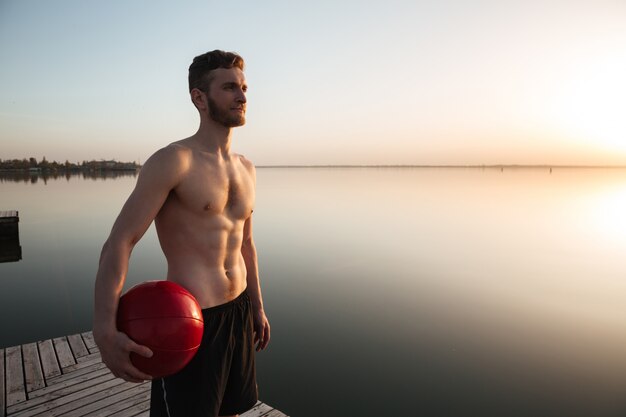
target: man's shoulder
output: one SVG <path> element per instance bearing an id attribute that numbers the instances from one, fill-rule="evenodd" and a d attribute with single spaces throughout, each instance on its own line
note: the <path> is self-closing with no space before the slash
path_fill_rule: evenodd
<path id="1" fill-rule="evenodd" d="M 239 158 L 240 161 L 248 171 L 255 171 L 255 166 L 252 161 L 251 161 L 241 154 L 234 154 L 235 156 Z"/>
<path id="2" fill-rule="evenodd" d="M 157 171 L 171 175 L 177 172 L 179 173 L 187 167 L 189 166 L 189 159 L 191 154 L 191 150 L 180 143 L 175 142 L 159 149 L 150 156 L 142 168 L 142 171 L 150 172 Z"/>
<path id="3" fill-rule="evenodd" d="M 162 153 L 170 157 L 174 158 L 189 157 L 193 152 L 193 148 L 188 144 L 187 139 L 183 139 L 175 142 L 173 142 L 162 148 L 157 151 Z"/>
<path id="4" fill-rule="evenodd" d="M 173 142 L 157 150 L 149 159 L 156 159 L 162 162 L 167 162 L 174 163 L 179 162 L 187 158 L 189 158 L 192 152 L 191 148 L 190 148 L 179 142 Z"/>

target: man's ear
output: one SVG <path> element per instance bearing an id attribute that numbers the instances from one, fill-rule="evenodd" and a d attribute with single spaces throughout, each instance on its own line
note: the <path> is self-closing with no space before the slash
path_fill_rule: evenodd
<path id="1" fill-rule="evenodd" d="M 190 93 L 191 99 L 193 103 L 199 111 L 200 110 L 206 110 L 207 108 L 207 94 L 197 88 L 193 88 Z"/>

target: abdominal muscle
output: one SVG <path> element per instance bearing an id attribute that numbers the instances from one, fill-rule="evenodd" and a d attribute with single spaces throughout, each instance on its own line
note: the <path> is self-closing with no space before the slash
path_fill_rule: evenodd
<path id="1" fill-rule="evenodd" d="M 226 303 L 234 299 L 244 291 L 247 285 L 246 278 L 247 274 L 245 262 L 241 250 L 244 220 L 231 221 L 223 215 L 215 215 L 207 217 L 193 214 L 170 216 L 163 212 L 158 215 L 155 223 L 161 247 L 168 263 L 167 280 L 180 284 L 193 294 L 202 308 L 207 308 Z"/>
<path id="2" fill-rule="evenodd" d="M 238 266 L 234 266 L 227 269 L 223 267 L 211 267 L 206 265 L 196 264 L 185 262 L 182 264 L 168 261 L 168 269 L 167 280 L 178 283 L 192 293 L 202 308 L 207 308 L 226 303 L 234 299 L 244 291 L 246 287 L 246 267 L 240 254 L 241 260 Z"/>

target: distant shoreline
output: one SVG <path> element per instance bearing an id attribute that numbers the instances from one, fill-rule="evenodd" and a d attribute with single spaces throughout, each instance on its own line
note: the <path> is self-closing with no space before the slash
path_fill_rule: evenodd
<path id="1" fill-rule="evenodd" d="M 84 161 L 81 163 L 72 163 L 68 161 L 61 163 L 54 161 L 47 161 L 45 157 L 39 162 L 34 157 L 29 158 L 6 160 L 0 160 L 0 173 L 19 173 L 36 175 L 41 174 L 92 173 L 117 171 L 134 172 L 139 170 L 142 166 L 134 162 L 122 162 L 114 160 L 98 160 Z"/>
<path id="2" fill-rule="evenodd" d="M 30 168 L 0 168 L 0 173 L 29 173 L 38 174 L 61 173 L 73 173 L 114 171 L 119 171 L 134 172 L 139 170 L 141 168 L 76 168 L 68 169 L 62 168 L 54 169 L 38 168 L 34 169 Z"/>
<path id="3" fill-rule="evenodd" d="M 626 165 L 603 165 L 541 164 L 302 164 L 298 165 L 292 164 L 284 164 L 270 165 L 258 164 L 255 168 L 409 168 L 484 169 L 626 169 Z M 115 171 L 138 172 L 143 166 L 135 162 L 101 161 L 85 161 L 80 164 L 67 162 L 59 163 L 55 161 L 51 163 L 44 160 L 40 162 L 33 161 L 29 163 L 26 159 L 20 160 L 0 160 L 0 173 L 10 173 L 29 172 L 34 174 L 49 173 L 70 173 Z"/>

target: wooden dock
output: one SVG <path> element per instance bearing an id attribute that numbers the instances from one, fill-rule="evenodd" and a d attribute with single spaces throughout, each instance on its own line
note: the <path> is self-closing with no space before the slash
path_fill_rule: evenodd
<path id="1" fill-rule="evenodd" d="M 62 337 L 0 349 L 0 417 L 27 416 L 149 416 L 150 398 L 150 382 L 136 384 L 114 377 L 102 362 L 91 332 Z M 241 417 L 287 417 L 285 414 L 259 401 L 254 408 L 241 415 Z"/>
<path id="2" fill-rule="evenodd" d="M 14 262 L 22 259 L 21 247 L 19 241 L 19 229 L 18 225 L 19 221 L 19 216 L 18 211 L 13 210 L 9 211 L 0 211 L 0 262 Z"/>
<path id="3" fill-rule="evenodd" d="M 18 216 L 18 212 L 15 210 L 10 210 L 6 211 L 4 210 L 0 210 L 0 219 L 8 219 L 17 218 Z"/>
<path id="4" fill-rule="evenodd" d="M 19 215 L 18 211 L 14 210 L 4 211 L 0 209 L 0 233 L 12 238 L 17 236 L 13 236 L 14 233 L 17 233 L 16 226 L 19 221 Z"/>

